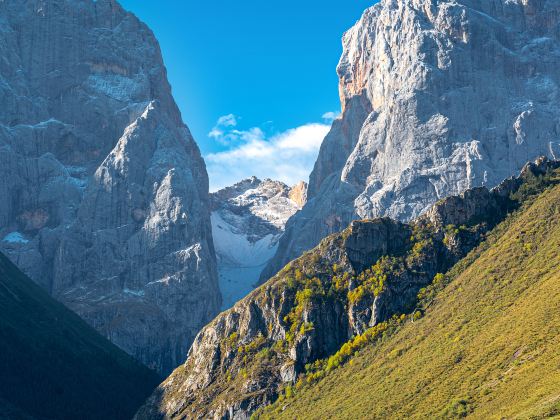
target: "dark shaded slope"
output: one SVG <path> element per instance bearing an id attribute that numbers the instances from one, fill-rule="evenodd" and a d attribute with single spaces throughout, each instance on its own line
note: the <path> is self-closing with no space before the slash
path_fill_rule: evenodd
<path id="1" fill-rule="evenodd" d="M 24 413 L 37 418 L 62 419 L 126 419 L 131 417 L 136 409 L 160 381 L 157 375 L 141 365 L 100 335 L 66 307 L 55 301 L 20 271 L 5 256 L 0 256 L 0 418 L 26 418 Z"/>

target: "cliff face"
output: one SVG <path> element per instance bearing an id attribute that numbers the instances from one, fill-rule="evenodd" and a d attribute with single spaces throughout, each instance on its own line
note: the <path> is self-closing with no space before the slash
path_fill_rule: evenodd
<path id="1" fill-rule="evenodd" d="M 291 188 L 281 182 L 267 179 L 263 181 L 253 177 L 211 194 L 212 222 L 213 236 L 215 240 L 220 286 L 223 298 L 222 309 L 229 309 L 233 304 L 247 295 L 258 281 L 260 273 L 277 250 L 279 240 L 283 234 L 287 220 L 305 204 L 307 184 L 302 182 Z"/>
<path id="2" fill-rule="evenodd" d="M 149 366 L 167 373 L 182 361 L 196 333 L 220 308 L 220 298 L 211 232 L 207 173 L 200 153 L 173 100 L 158 44 L 151 31 L 112 0 L 35 0 L 23 1 L 8 0 L 0 3 L 0 98 L 0 195 L 5 198 L 0 204 L 0 248 L 29 276 L 119 346 Z"/>
<path id="3" fill-rule="evenodd" d="M 195 340 L 184 365 L 179 367 L 164 381 L 138 413 L 136 419 L 185 418 L 246 419 L 257 409 L 276 400 L 286 387 L 305 380 L 319 368 L 331 369 L 325 360 L 336 353 L 352 347 L 351 340 L 366 341 L 377 334 L 383 333 L 386 323 L 395 316 L 414 313 L 420 291 L 437 279 L 483 240 L 487 232 L 516 208 L 532 193 L 545 189 L 553 179 L 557 183 L 560 164 L 543 159 L 526 166 L 519 178 L 510 178 L 491 190 L 484 187 L 478 187 L 436 203 L 425 215 L 408 224 L 386 218 L 357 221 L 341 233 L 329 236 L 317 247 L 286 266 L 283 270 L 228 311 L 222 313 L 201 331 Z"/>
<path id="4" fill-rule="evenodd" d="M 431 0 L 383 0 L 365 12 L 360 20 L 343 38 L 344 50 L 338 68 L 343 116 L 334 122 L 331 131 L 325 139 L 310 179 L 308 204 L 289 223 L 276 255 L 260 278 L 264 281 L 290 260 L 316 245 L 326 235 L 339 231 L 354 219 L 387 216 L 404 221 L 421 215 L 437 200 L 475 186 L 493 186 L 520 170 L 526 161 L 544 155 L 554 158 L 560 155 L 560 109 L 558 105 L 560 76 L 560 7 L 557 0 L 463 0 L 459 1 Z"/>

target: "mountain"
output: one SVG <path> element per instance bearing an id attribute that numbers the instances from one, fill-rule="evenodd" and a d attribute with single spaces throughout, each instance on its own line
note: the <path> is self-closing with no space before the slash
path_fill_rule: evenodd
<path id="1" fill-rule="evenodd" d="M 268 179 L 263 181 L 253 177 L 211 194 L 210 199 L 212 212 L 211 216 L 213 236 L 217 255 L 220 287 L 223 298 L 222 309 L 227 309 L 250 292 L 258 281 L 260 273 L 277 250 L 279 238 L 283 235 L 287 220 L 305 204 L 306 199 L 307 183 L 301 182 L 292 188 L 281 182 Z"/>
<path id="2" fill-rule="evenodd" d="M 104 338 L 65 306 L 55 301 L 42 289 L 21 272 L 4 256 L 0 254 L 0 384 L 0 419 L 129 419 L 142 402 L 158 384 L 159 377 Z"/>
<path id="3" fill-rule="evenodd" d="M 490 235 L 485 243 L 449 272 L 443 284 L 424 293 L 423 316 L 403 323 L 390 335 L 374 344 L 366 346 L 343 366 L 330 372 L 321 380 L 295 390 L 295 397 L 280 401 L 256 418 L 294 419 L 305 413 L 305 419 L 346 418 L 419 418 L 534 419 L 557 418 L 560 414 L 560 375 L 554 367 L 560 364 L 559 344 L 560 300 L 560 174 L 555 172 L 554 186 L 526 204 L 520 212 L 511 216 Z"/>
<path id="4" fill-rule="evenodd" d="M 201 331 L 195 340 L 184 365 L 180 366 L 163 382 L 137 414 L 137 420 L 167 418 L 247 418 L 258 409 L 293 393 L 293 387 L 320 380 L 360 350 L 390 334 L 409 319 L 416 321 L 428 308 L 420 298 L 430 295 L 432 289 L 443 285 L 449 269 L 462 270 L 469 252 L 485 241 L 489 232 L 500 222 L 514 220 L 533 200 L 534 194 L 545 192 L 540 200 L 547 203 L 547 190 L 560 191 L 560 163 L 543 159 L 525 166 L 519 178 L 508 179 L 492 190 L 478 187 L 437 202 L 425 215 L 408 224 L 386 218 L 357 221 L 341 233 L 329 236 L 317 247 L 286 266 L 282 271 L 229 310 L 222 313 Z M 518 236 L 517 246 L 531 250 L 534 243 L 528 245 Z M 521 264 L 522 260 L 512 254 L 510 264 Z M 528 336 L 527 347 L 536 344 Z M 504 308 L 499 301 L 493 308 Z M 455 295 L 453 299 L 462 301 L 462 296 Z M 556 247 L 542 252 L 554 253 Z M 486 277 L 493 275 L 489 266 Z M 461 289 L 452 288 L 457 295 Z M 314 410 L 321 412 L 320 404 Z M 362 390 L 369 395 L 369 388 Z"/>
<path id="5" fill-rule="evenodd" d="M 366 11 L 356 25 L 344 35 L 342 56 L 337 69 L 339 75 L 342 117 L 335 121 L 323 143 L 309 182 L 308 203 L 288 224 L 277 253 L 260 277 L 264 282 L 292 259 L 318 244 L 328 234 L 342 230 L 353 220 L 383 216 L 406 221 L 423 213 L 438 200 L 476 186 L 492 187 L 520 170 L 525 163 L 542 155 L 552 158 L 560 157 L 560 29 L 560 10 L 557 0 L 383 0 Z"/>
<path id="6" fill-rule="evenodd" d="M 0 250 L 36 282 L 124 350 L 157 371 L 167 373 L 182 361 L 198 330 L 218 312 L 221 304 L 211 229 L 207 174 L 203 159 L 173 99 L 158 44 L 151 30 L 113 0 L 7 0 L 0 2 L 0 170 Z"/>

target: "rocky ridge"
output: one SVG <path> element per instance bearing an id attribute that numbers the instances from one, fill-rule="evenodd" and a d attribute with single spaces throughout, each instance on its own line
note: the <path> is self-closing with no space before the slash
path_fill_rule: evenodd
<path id="1" fill-rule="evenodd" d="M 217 257 L 220 288 L 223 298 L 222 308 L 227 309 L 250 292 L 258 281 L 260 273 L 277 249 L 279 239 L 283 235 L 286 221 L 305 204 L 307 184 L 302 181 L 292 188 L 281 182 L 268 179 L 263 181 L 253 177 L 211 194 L 210 198 L 212 211 L 211 218 Z"/>
<path id="2" fill-rule="evenodd" d="M 406 418 L 429 419 L 458 418 L 489 419 L 497 415 L 502 418 L 555 418 L 559 414 L 560 402 L 557 397 L 560 386 L 560 375 L 549 367 L 560 364 L 558 329 L 560 314 L 560 172 L 547 175 L 546 188 L 523 188 L 523 194 L 529 194 L 523 205 L 487 234 L 485 240 L 449 271 L 420 292 L 417 307 L 413 315 L 387 322 L 383 332 L 381 323 L 369 337 L 358 336 L 320 367 L 293 386 L 286 389 L 277 402 L 251 417 L 259 420 L 304 418 L 308 420 L 320 420 L 328 418 L 357 419 L 399 419 Z"/>
<path id="3" fill-rule="evenodd" d="M 255 410 L 276 400 L 285 387 L 293 384 L 320 361 L 336 353 L 353 337 L 366 337 L 394 316 L 414 312 L 419 291 L 448 270 L 480 242 L 488 231 L 522 203 L 532 190 L 545 188 L 549 178 L 560 165 L 545 158 L 525 166 L 519 177 L 508 179 L 492 190 L 478 187 L 436 203 L 425 215 L 408 224 L 384 218 L 354 222 L 342 233 L 329 236 L 316 248 L 291 263 L 266 283 L 206 326 L 196 338 L 185 364 L 176 369 L 138 412 L 136 419 L 179 418 L 212 418 L 247 419 Z"/>
<path id="4" fill-rule="evenodd" d="M 560 133 L 560 5 L 557 0 L 459 0 L 383 0 L 367 10 L 353 28 L 344 35 L 342 56 L 338 65 L 339 87 L 343 114 L 335 123 L 323 143 L 309 183 L 308 203 L 288 224 L 277 253 L 260 278 L 265 281 L 289 261 L 315 246 L 327 235 L 344 229 L 352 220 L 384 216 L 406 221 L 419 216 L 438 200 L 476 186 L 492 187 L 520 170 L 526 162 L 539 156 L 559 157 Z"/>
<path id="5" fill-rule="evenodd" d="M 157 371 L 167 374 L 183 360 L 196 332 L 220 310 L 220 297 L 211 231 L 207 173 L 201 155 L 173 99 L 158 44 L 152 32 L 132 14 L 127 12 L 114 0 L 7 0 L 0 2 L 0 168 L 0 249 L 35 281 L 123 349 Z"/>

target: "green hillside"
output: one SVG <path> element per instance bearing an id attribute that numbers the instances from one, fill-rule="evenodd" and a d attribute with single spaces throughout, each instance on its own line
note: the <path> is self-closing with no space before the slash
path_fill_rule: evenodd
<path id="1" fill-rule="evenodd" d="M 83 419 L 128 419 L 132 417 L 136 409 L 157 385 L 160 380 L 157 375 L 141 365 L 100 335 L 66 307 L 55 301 L 23 274 L 4 256 L 0 254 L 0 418 Z"/>
<path id="2" fill-rule="evenodd" d="M 432 286 L 421 292 L 420 310 L 386 331 L 382 339 L 365 347 L 348 362 L 309 384 L 301 380 L 300 385 L 255 417 L 296 419 L 429 418 L 537 419 L 560 416 L 560 186 L 554 186 L 532 199 L 528 199 L 523 207 L 497 226 L 483 243 Z"/>

